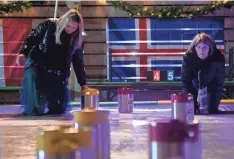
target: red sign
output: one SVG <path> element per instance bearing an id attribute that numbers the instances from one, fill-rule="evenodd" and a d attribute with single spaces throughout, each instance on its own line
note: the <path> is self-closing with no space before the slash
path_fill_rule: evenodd
<path id="1" fill-rule="evenodd" d="M 153 71 L 153 81 L 160 81 L 160 71 Z"/>

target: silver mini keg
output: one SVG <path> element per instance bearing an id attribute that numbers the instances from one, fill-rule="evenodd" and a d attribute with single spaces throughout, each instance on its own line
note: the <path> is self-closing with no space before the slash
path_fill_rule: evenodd
<path id="1" fill-rule="evenodd" d="M 193 122 L 194 118 L 194 103 L 193 96 L 190 94 L 178 93 L 180 94 L 172 94 L 171 97 L 171 102 L 172 108 L 171 115 L 172 119 L 175 119 L 187 122 Z"/>
<path id="2" fill-rule="evenodd" d="M 132 113 L 134 108 L 134 97 L 132 91 L 132 89 L 131 88 L 121 87 L 123 88 L 119 88 L 118 91 L 118 109 L 119 113 Z"/>
<path id="3" fill-rule="evenodd" d="M 197 121 L 195 121 L 192 123 L 187 123 L 177 120 L 169 120 L 171 121 L 166 121 L 150 122 L 149 127 L 148 137 L 149 145 L 149 159 L 202 159 L 202 155 L 201 140 L 199 129 L 199 125 Z"/>
<path id="4" fill-rule="evenodd" d="M 77 129 L 85 131 L 90 130 L 92 130 L 92 148 L 81 148 L 80 151 L 80 159 L 110 159 L 110 130 L 109 117 L 109 113 L 108 111 L 98 110 L 91 110 L 85 109 L 87 110 L 75 111 L 73 112 L 74 118 L 73 122 L 73 126 Z"/>
<path id="5" fill-rule="evenodd" d="M 95 89 L 88 88 L 81 91 L 81 109 L 98 109 L 99 105 L 99 90 Z"/>

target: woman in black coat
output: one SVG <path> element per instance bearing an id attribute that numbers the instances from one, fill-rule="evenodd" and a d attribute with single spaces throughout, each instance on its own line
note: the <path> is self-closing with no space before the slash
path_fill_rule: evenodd
<path id="1" fill-rule="evenodd" d="M 21 99 L 21 103 L 26 104 L 25 115 L 35 114 L 39 115 L 43 111 L 38 111 L 38 105 L 36 108 L 35 104 L 39 104 L 40 96 L 36 99 L 35 95 L 43 95 L 46 99 L 49 112 L 46 114 L 63 114 L 70 103 L 69 99 L 68 80 L 70 73 L 71 62 L 72 63 L 77 77 L 78 82 L 82 88 L 87 88 L 86 82 L 86 78 L 83 61 L 83 50 L 84 46 L 82 34 L 84 30 L 82 17 L 77 10 L 70 10 L 58 19 L 48 19 L 37 26 L 27 38 L 20 53 L 26 57 L 27 67 L 25 73 Z M 33 99 L 38 100 L 38 102 L 30 101 Z M 29 71 L 28 72 L 29 68 L 34 68 Z M 31 98 L 33 94 L 35 98 Z M 37 91 L 34 88 L 36 87 Z"/>
<path id="2" fill-rule="evenodd" d="M 195 106 L 195 113 L 199 113 L 199 108 L 197 100 L 199 87 L 200 86 L 207 89 L 208 96 L 207 100 L 208 106 L 208 113 L 213 114 L 220 113 L 218 109 L 220 102 L 222 94 L 223 86 L 225 78 L 225 62 L 224 55 L 218 50 L 214 41 L 208 34 L 204 33 L 199 33 L 201 34 L 196 35 L 192 41 L 190 47 L 183 57 L 182 70 L 181 72 L 182 90 L 185 93 L 190 93 L 194 96 Z M 200 74 L 200 78 L 199 79 L 198 74 Z"/>

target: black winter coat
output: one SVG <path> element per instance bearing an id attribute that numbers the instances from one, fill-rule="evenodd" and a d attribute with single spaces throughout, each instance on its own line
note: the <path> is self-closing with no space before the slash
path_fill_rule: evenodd
<path id="1" fill-rule="evenodd" d="M 182 87 L 182 91 L 185 93 L 189 93 L 193 94 L 195 99 L 193 100 L 196 100 L 197 96 L 199 83 L 198 82 L 198 72 L 201 71 L 204 76 L 203 78 L 202 85 L 207 87 L 210 97 L 208 100 L 209 106 L 209 110 L 211 113 L 217 111 L 219 106 L 222 93 L 225 76 L 225 62 L 224 55 L 217 49 L 216 48 L 215 52 L 206 59 L 205 60 L 201 60 L 197 55 L 195 51 L 192 52 L 190 51 L 185 54 L 183 58 L 182 68 L 181 75 Z"/>
<path id="2" fill-rule="evenodd" d="M 34 50 L 30 56 L 31 58 L 36 64 L 39 68 L 43 67 L 47 69 L 50 69 L 60 71 L 64 73 L 64 79 L 68 79 L 70 75 L 70 66 L 72 62 L 74 69 L 74 70 L 78 80 L 78 83 L 82 86 L 86 84 L 86 76 L 84 68 L 83 57 L 83 55 L 84 43 L 82 48 L 80 49 L 74 50 L 72 46 L 70 45 L 68 46 L 66 51 L 62 50 L 63 51 L 59 51 L 58 47 L 64 48 L 55 43 L 56 21 L 49 18 L 42 23 L 37 26 L 30 34 L 25 41 L 22 50 L 19 52 L 27 57 L 30 51 L 33 47 L 34 46 L 36 46 Z M 64 56 L 57 56 L 59 55 L 63 55 Z M 51 61 L 51 57 L 53 58 Z M 58 58 L 60 57 L 60 61 Z"/>

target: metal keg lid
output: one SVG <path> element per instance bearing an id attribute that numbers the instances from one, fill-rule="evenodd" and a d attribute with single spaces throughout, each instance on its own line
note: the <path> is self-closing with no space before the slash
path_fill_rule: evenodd
<path id="1" fill-rule="evenodd" d="M 90 96 L 94 95 L 92 96 L 99 95 L 99 90 L 98 89 L 86 88 L 87 89 L 83 89 L 81 92 L 81 95 L 84 96 L 89 96 L 92 95 Z"/>
<path id="2" fill-rule="evenodd" d="M 118 94 L 131 94 L 132 92 L 132 88 L 124 87 L 122 87 L 118 89 Z"/>
<path id="3" fill-rule="evenodd" d="M 175 142 L 180 143 L 188 141 L 192 141 L 193 142 L 198 140 L 199 134 L 199 126 L 198 121 L 194 121 L 193 123 L 187 123 L 177 120 L 168 120 L 170 121 L 165 121 L 161 122 L 161 121 L 158 122 L 154 121 L 149 124 L 149 140 L 150 142 L 154 141 L 161 142 Z"/>
<path id="4" fill-rule="evenodd" d="M 105 123 L 109 122 L 109 111 L 101 110 L 85 109 L 84 110 L 78 111 L 74 111 L 72 112 L 74 117 L 73 122 L 74 123 L 78 123 L 84 125 L 91 125 L 99 123 Z"/>
<path id="5" fill-rule="evenodd" d="M 45 129 L 40 129 L 38 134 L 36 138 L 36 147 L 38 151 L 43 150 L 41 151 L 52 153 L 68 153 L 79 149 L 79 147 L 91 147 L 92 143 L 91 142 L 91 131 L 81 131 L 70 127 L 64 126 L 60 127 L 52 127 Z"/>
<path id="6" fill-rule="evenodd" d="M 193 97 L 192 94 L 186 93 L 180 93 L 176 94 L 172 94 L 171 97 L 171 102 L 174 103 L 176 103 L 189 102 L 193 101 Z"/>

